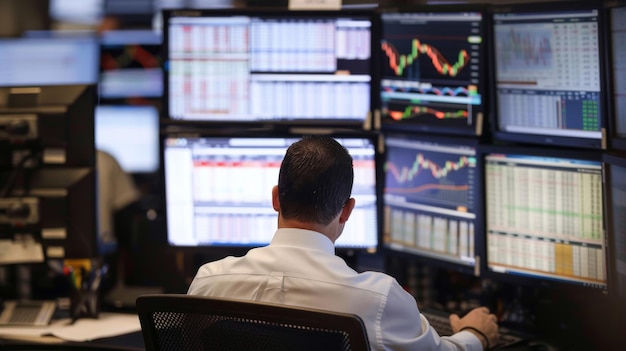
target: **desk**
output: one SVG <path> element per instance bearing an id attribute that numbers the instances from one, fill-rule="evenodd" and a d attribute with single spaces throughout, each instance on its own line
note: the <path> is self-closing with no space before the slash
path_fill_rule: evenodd
<path id="1" fill-rule="evenodd" d="M 101 312 L 98 319 L 80 319 L 73 324 L 67 319 L 55 320 L 47 327 L 0 327 L 0 346 L 7 346 L 11 349 L 20 350 L 62 350 L 66 349 L 77 350 L 120 350 L 135 351 L 144 350 L 143 341 L 139 320 L 136 314 L 129 314 Z"/>
<path id="2" fill-rule="evenodd" d="M 58 339 L 54 341 L 37 338 L 30 339 L 26 338 L 15 338 L 2 336 L 0 339 L 0 349 L 5 350 L 24 350 L 33 351 L 56 350 L 60 351 L 64 350 L 71 351 L 99 351 L 146 351 L 143 347 L 113 345 L 99 342 L 99 340 L 90 342 L 69 342 Z M 141 338 L 141 333 L 137 336 Z"/>

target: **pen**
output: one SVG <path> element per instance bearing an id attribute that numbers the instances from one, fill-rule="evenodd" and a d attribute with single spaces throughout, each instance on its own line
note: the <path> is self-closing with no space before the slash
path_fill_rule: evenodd
<path id="1" fill-rule="evenodd" d="M 66 266 L 63 268 L 63 272 L 66 277 L 68 277 L 68 279 L 73 287 L 77 290 L 79 290 L 80 286 L 77 279 L 74 269 L 70 266 Z"/>

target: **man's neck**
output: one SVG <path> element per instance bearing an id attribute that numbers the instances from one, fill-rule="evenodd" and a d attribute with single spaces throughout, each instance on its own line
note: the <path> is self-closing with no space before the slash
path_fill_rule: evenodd
<path id="1" fill-rule="evenodd" d="M 278 226 L 279 229 L 284 228 L 292 228 L 309 230 L 313 231 L 318 232 L 328 237 L 332 241 L 337 240 L 329 233 L 332 233 L 333 226 L 329 225 L 325 226 L 317 223 L 305 222 L 293 219 L 285 219 L 280 216 L 279 215 Z"/>

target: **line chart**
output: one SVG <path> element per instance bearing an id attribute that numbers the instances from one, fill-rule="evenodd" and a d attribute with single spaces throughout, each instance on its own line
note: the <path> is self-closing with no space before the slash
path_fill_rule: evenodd
<path id="1" fill-rule="evenodd" d="M 390 117 L 395 120 L 398 121 L 414 118 L 424 115 L 430 115 L 434 116 L 438 119 L 444 119 L 467 118 L 469 114 L 467 110 L 458 110 L 450 112 L 446 112 L 423 106 L 408 106 L 402 111 L 398 111 L 389 109 L 387 111 Z"/>
<path id="2" fill-rule="evenodd" d="M 447 206 L 451 208 L 470 207 L 470 194 L 473 184 L 473 175 L 476 158 L 464 155 L 456 155 L 440 152 L 416 152 L 416 150 L 389 146 L 387 160 L 384 165 L 385 177 L 385 193 L 402 196 L 410 202 L 417 203 L 424 203 L 439 206 Z"/>
<path id="3" fill-rule="evenodd" d="M 110 70 L 128 68 L 134 67 L 139 68 L 156 68 L 160 67 L 160 58 L 140 45 L 130 45 L 125 47 L 121 50 L 111 50 L 103 51 L 101 55 L 101 67 L 105 70 Z"/>
<path id="4" fill-rule="evenodd" d="M 425 158 L 425 157 L 422 153 L 418 153 L 414 161 L 410 167 L 398 167 L 392 162 L 388 162 L 386 165 L 386 170 L 392 173 L 395 179 L 399 184 L 403 184 L 409 182 L 418 177 L 420 173 L 425 171 L 429 172 L 434 178 L 438 179 L 446 177 L 449 172 L 459 170 L 470 165 L 469 157 L 463 156 L 459 157 L 457 161 L 445 161 L 443 167 L 431 160 Z"/>

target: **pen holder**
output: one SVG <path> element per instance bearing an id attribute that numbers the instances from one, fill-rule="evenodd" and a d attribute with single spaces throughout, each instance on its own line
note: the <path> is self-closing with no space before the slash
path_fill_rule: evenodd
<path id="1" fill-rule="evenodd" d="M 76 320 L 80 318 L 98 318 L 100 306 L 99 290 L 87 289 L 80 289 L 72 288 L 70 295 L 70 316 L 72 320 Z"/>
<path id="2" fill-rule="evenodd" d="M 68 277 L 68 281 L 70 285 L 70 308 L 69 312 L 70 316 L 74 321 L 80 318 L 98 318 L 100 307 L 100 288 L 103 277 L 107 271 L 107 265 L 95 268 L 90 261 L 85 260 L 81 260 L 77 262 L 82 264 L 67 265 L 64 268 L 64 274 Z"/>

